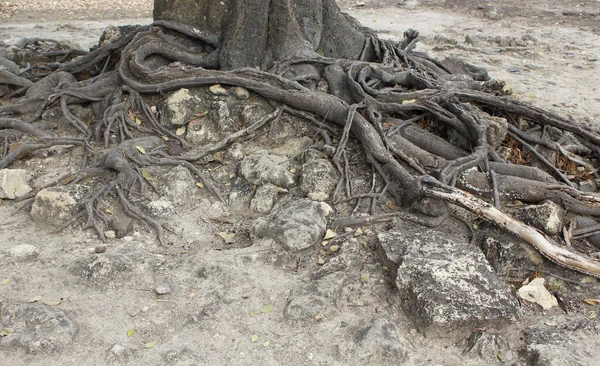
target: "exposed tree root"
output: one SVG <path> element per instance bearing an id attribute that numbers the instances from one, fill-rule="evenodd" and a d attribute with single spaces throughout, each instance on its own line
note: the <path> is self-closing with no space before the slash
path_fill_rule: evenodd
<path id="1" fill-rule="evenodd" d="M 23 76 L 0 74 L 0 82 L 15 88 L 27 88 L 27 94 L 16 102 L 0 106 L 0 122 L 0 129 L 12 129 L 35 138 L 2 155 L 0 168 L 6 167 L 23 154 L 56 145 L 85 145 L 85 165 L 74 182 L 93 172 L 116 172 L 116 176 L 92 196 L 85 205 L 87 224 L 104 240 L 103 216 L 96 207 L 99 199 L 109 192 L 115 192 L 127 214 L 155 229 L 160 242 L 164 244 L 163 227 L 129 202 L 127 193 L 145 182 L 138 169 L 146 165 L 183 165 L 199 178 L 215 197 L 226 203 L 219 190 L 196 166 L 204 158 L 237 142 L 253 139 L 262 128 L 285 112 L 303 116 L 319 127 L 325 146 L 330 147 L 332 160 L 341 175 L 333 195 L 334 203 L 356 201 L 352 214 L 358 213 L 362 200 L 369 200 L 370 217 L 354 216 L 335 219 L 333 227 L 356 226 L 388 221 L 398 217 L 430 226 L 440 225 L 450 215 L 445 203 L 460 205 L 528 241 L 549 259 L 561 265 L 600 278 L 600 262 L 561 248 L 536 230 L 501 212 L 503 201 L 518 199 L 529 202 L 555 201 L 570 211 L 588 215 L 600 215 L 600 195 L 578 191 L 577 181 L 582 180 L 581 169 L 566 170 L 565 166 L 581 167 L 590 175 L 600 156 L 600 135 L 565 119 L 507 96 L 502 83 L 489 78 L 485 70 L 452 58 L 439 62 L 414 51 L 419 32 L 408 30 L 403 41 L 395 45 L 364 30 L 364 46 L 357 60 L 326 58 L 304 48 L 282 48 L 281 52 L 295 52 L 296 59 L 284 61 L 264 72 L 255 68 L 240 68 L 230 71 L 217 70 L 230 50 L 221 36 L 173 22 L 160 21 L 140 28 L 69 63 L 56 61 Z M 208 146 L 194 146 L 161 124 L 145 99 L 146 95 L 219 83 L 244 87 L 282 105 L 266 117 Z M 351 136 L 359 141 L 374 172 L 369 192 L 356 192 L 345 149 Z M 17 117 L 39 118 L 44 110 L 58 106 L 78 137 L 51 138 L 48 133 Z M 94 127 L 76 116 L 68 107 L 73 104 L 88 104 L 99 112 Z M 384 196 L 394 198 L 397 205 L 416 212 L 377 212 L 376 202 Z M 565 159 L 561 165 L 537 151 L 534 144 L 552 150 Z M 96 166 L 92 164 L 98 157 L 92 148 L 93 139 L 100 140 L 107 151 Z M 162 136 L 184 148 L 181 156 L 170 156 Z M 523 156 L 529 153 L 542 164 L 541 168 L 527 166 Z M 335 148 L 329 133 L 339 133 L 330 122 L 343 128 Z M 493 197 L 494 206 L 456 187 L 469 190 L 480 197 Z M 72 53 L 46 53 L 44 57 L 64 57 Z M 327 83 L 328 94 L 315 87 L 320 82 Z M 500 157 L 501 146 L 510 151 L 508 156 Z M 286 58 L 279 54 L 270 61 Z M 377 187 L 378 175 L 384 186 Z M 577 231 L 580 238 L 589 232 Z M 142 127 L 136 117 L 145 120 Z M 37 81 L 45 71 L 48 76 Z"/>

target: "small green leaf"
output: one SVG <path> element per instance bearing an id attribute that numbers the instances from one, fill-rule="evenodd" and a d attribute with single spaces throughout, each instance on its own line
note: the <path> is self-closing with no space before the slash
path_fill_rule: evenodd
<path id="1" fill-rule="evenodd" d="M 146 152 L 144 148 L 140 146 L 135 146 L 138 151 L 142 154 L 146 154 Z"/>
<path id="2" fill-rule="evenodd" d="M 251 317 L 255 317 L 257 314 L 257 312 L 252 310 L 253 311 L 249 311 L 251 312 L 249 313 Z"/>
<path id="3" fill-rule="evenodd" d="M 364 273 L 360 275 L 361 279 L 366 283 L 370 282 L 369 281 L 369 275 L 370 274 Z"/>
<path id="4" fill-rule="evenodd" d="M 223 239 L 226 244 L 230 244 L 234 242 L 235 235 L 236 235 L 235 233 L 219 232 L 217 235 Z"/>
<path id="5" fill-rule="evenodd" d="M 142 120 L 141 122 L 140 118 L 136 117 L 135 119 L 135 123 L 138 125 L 141 125 L 142 124 Z"/>
<path id="6" fill-rule="evenodd" d="M 330 252 L 332 252 L 333 253 L 338 251 L 340 247 L 338 246 L 340 245 L 333 245 L 329 248 Z"/>
<path id="7" fill-rule="evenodd" d="M 253 334 L 250 338 L 251 342 L 253 343 L 257 341 L 259 337 L 257 334 Z"/>
<path id="8" fill-rule="evenodd" d="M 404 100 L 402 101 L 402 105 L 406 105 L 413 104 L 417 101 L 414 99 L 410 99 L 408 100 Z"/>
<path id="9" fill-rule="evenodd" d="M 204 188 L 204 184 L 201 182 L 197 182 L 196 185 L 197 187 L 202 189 Z"/>
<path id="10" fill-rule="evenodd" d="M 1 283 L 2 285 L 6 285 L 10 283 L 11 282 L 11 278 L 5 278 L 7 279 L 3 279 Z"/>
<path id="11" fill-rule="evenodd" d="M 158 344 L 158 340 L 156 340 L 149 342 L 144 345 L 144 348 L 149 349 L 153 348 L 154 347 Z"/>
<path id="12" fill-rule="evenodd" d="M 262 306 L 259 310 L 262 313 L 268 313 L 272 311 L 273 309 L 273 305 L 272 303 L 267 305 Z"/>
<path id="13" fill-rule="evenodd" d="M 263 343 L 264 348 L 265 347 L 268 347 L 270 344 L 270 340 L 267 340 L 267 341 Z"/>
<path id="14" fill-rule="evenodd" d="M 34 297 L 27 301 L 30 303 L 32 303 L 40 301 L 42 298 L 42 296 L 40 295 Z"/>
<path id="15" fill-rule="evenodd" d="M 131 328 L 133 329 L 128 330 L 127 332 L 127 336 L 129 337 L 133 337 L 135 334 L 135 329 Z"/>

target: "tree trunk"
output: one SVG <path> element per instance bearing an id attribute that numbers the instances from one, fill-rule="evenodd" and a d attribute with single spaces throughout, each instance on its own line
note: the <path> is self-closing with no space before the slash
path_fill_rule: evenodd
<path id="1" fill-rule="evenodd" d="M 368 36 L 374 36 L 374 32 L 361 26 L 352 18 L 342 13 L 334 0 L 226 0 L 222 1 L 204 0 L 155 0 L 154 11 L 154 20 L 169 20 L 184 24 L 214 35 L 220 39 L 219 56 L 219 68 L 225 70 L 247 67 L 259 67 L 264 70 L 269 69 L 275 62 L 298 58 L 313 58 L 321 56 L 346 59 L 358 59 L 363 53 Z M 374 52 L 368 52 L 363 58 L 373 60 Z"/>

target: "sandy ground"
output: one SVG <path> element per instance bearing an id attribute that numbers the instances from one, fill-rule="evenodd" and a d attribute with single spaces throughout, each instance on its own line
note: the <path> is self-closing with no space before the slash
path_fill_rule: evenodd
<path id="1" fill-rule="evenodd" d="M 107 244 L 113 267 L 93 272 L 93 249 L 101 244 L 92 232 L 75 229 L 52 235 L 49 228 L 33 223 L 26 213 L 17 213 L 8 203 L 0 205 L 0 280 L 11 279 L 0 286 L 0 298 L 26 303 L 35 299 L 55 305 L 74 321 L 75 340 L 60 352 L 33 354 L 18 351 L 0 354 L 0 365 L 150 364 L 305 365 L 353 364 L 346 356 L 353 346 L 352 329 L 359 330 L 375 318 L 385 318 L 397 324 L 401 340 L 409 354 L 411 365 L 481 365 L 483 360 L 464 354 L 451 339 L 430 339 L 419 336 L 396 305 L 398 298 L 380 266 L 367 251 L 354 253 L 360 265 L 342 280 L 332 275 L 322 289 L 311 287 L 314 256 L 300 257 L 287 254 L 279 248 L 255 246 L 222 250 L 223 242 L 214 234 L 222 229 L 220 225 L 200 220 L 203 212 L 184 204 L 178 209 L 176 227 L 182 238 L 168 249 L 159 246 L 151 233 L 141 228 L 125 238 L 112 240 Z M 377 1 L 362 3 L 342 1 L 340 6 L 365 24 L 392 39 L 399 39 L 406 28 L 418 28 L 423 39 L 418 48 L 440 58 L 449 55 L 456 55 L 489 69 L 491 75 L 506 81 L 522 99 L 596 126 L 600 121 L 600 60 L 600 39 L 597 22 L 600 3 L 592 0 L 583 6 L 574 1 L 490 2 L 494 9 L 480 8 L 478 1 Z M 28 1 L 8 1 L 0 6 L 0 41 L 10 43 L 21 37 L 43 37 L 76 41 L 84 48 L 92 47 L 106 25 L 151 23 L 151 1 L 113 2 L 108 6 L 92 1 L 82 2 L 87 8 L 67 7 L 64 2 Z M 306 322 L 290 321 L 283 315 L 288 302 L 302 292 L 334 293 L 338 301 L 325 310 L 322 321 Z M 4 253 L 16 244 L 33 244 L 40 250 L 35 260 L 14 261 Z M 32 167 L 35 174 L 66 169 L 70 161 L 50 158 Z M 170 295 L 157 298 L 152 289 L 167 281 L 173 289 Z M 372 275 L 367 285 L 359 277 L 366 270 Z M 258 309 L 271 304 L 273 310 L 261 313 Z M 99 276 L 92 281 L 87 277 L 92 272 Z M 126 270 L 114 269 L 121 263 Z M 157 341 L 153 347 L 143 347 Z"/>

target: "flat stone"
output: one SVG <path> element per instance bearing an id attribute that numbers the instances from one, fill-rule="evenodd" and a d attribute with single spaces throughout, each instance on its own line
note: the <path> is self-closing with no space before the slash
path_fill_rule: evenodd
<path id="1" fill-rule="evenodd" d="M 536 268 L 546 262 L 540 253 L 530 244 L 521 239 L 505 233 L 488 235 L 481 243 L 480 247 L 488 261 L 495 270 L 499 277 L 517 281 L 523 281 L 531 274 L 530 268 Z"/>
<path id="2" fill-rule="evenodd" d="M 240 172 L 243 178 L 251 184 L 258 185 L 269 183 L 279 187 L 291 187 L 294 183 L 294 177 L 288 170 L 289 167 L 288 158 L 284 156 L 263 154 L 256 154 L 254 155 L 246 156 L 242 162 L 240 168 Z"/>
<path id="3" fill-rule="evenodd" d="M 547 310 L 558 305 L 557 299 L 546 289 L 545 284 L 545 279 L 540 277 L 534 279 L 528 284 L 522 287 L 517 291 L 517 295 L 522 299 L 526 301 L 531 302 L 538 304 L 545 310 Z"/>
<path id="4" fill-rule="evenodd" d="M 30 173 L 23 169 L 0 169 L 0 199 L 14 199 L 24 195 L 32 191 L 32 189 L 28 184 L 32 177 Z"/>
<path id="5" fill-rule="evenodd" d="M 327 201 L 329 198 L 329 194 L 322 192 L 317 191 L 315 192 L 309 192 L 307 195 L 308 198 L 313 201 L 321 201 L 319 202 Z"/>
<path id="6" fill-rule="evenodd" d="M 155 288 L 155 292 L 159 295 L 171 294 L 171 287 L 169 283 L 163 283 Z"/>
<path id="7" fill-rule="evenodd" d="M 223 96 L 228 95 L 228 93 L 227 89 L 226 89 L 219 84 L 214 84 L 216 85 L 212 85 L 209 89 L 211 93 L 215 95 L 219 95 Z"/>
<path id="8" fill-rule="evenodd" d="M 182 166 L 175 166 L 160 179 L 165 183 L 164 190 L 165 188 L 165 195 L 168 200 L 176 204 L 189 200 L 189 197 L 197 190 L 196 181 L 191 172 L 186 168 Z"/>
<path id="9" fill-rule="evenodd" d="M 505 325 L 519 316 L 521 312 L 517 301 L 507 284 L 502 281 L 496 276 L 483 254 L 477 247 L 452 237 L 445 233 L 400 221 L 387 235 L 387 252 L 394 244 L 394 253 L 387 256 L 389 260 L 399 260 L 397 273 L 396 284 L 403 300 L 401 305 L 413 322 L 422 332 L 443 335 L 454 333 L 463 335 L 478 327 L 486 328 Z"/>
<path id="10" fill-rule="evenodd" d="M 104 254 L 97 254 L 92 256 L 79 259 L 73 262 L 69 269 L 71 273 L 77 276 L 99 285 L 103 285 L 122 277 L 131 272 L 132 265 L 131 260 L 126 256 L 106 253 Z"/>
<path id="11" fill-rule="evenodd" d="M 8 255 L 15 258 L 25 259 L 35 257 L 39 254 L 38 250 L 35 246 L 28 244 L 21 244 L 10 248 L 7 252 Z"/>
<path id="12" fill-rule="evenodd" d="M 251 234 L 257 238 L 269 238 L 282 245 L 287 249 L 294 252 L 300 251 L 309 248 L 321 240 L 325 232 L 327 221 L 328 209 L 321 203 L 315 202 L 305 199 L 287 202 L 276 205 L 268 216 L 256 220 L 252 223 Z"/>

